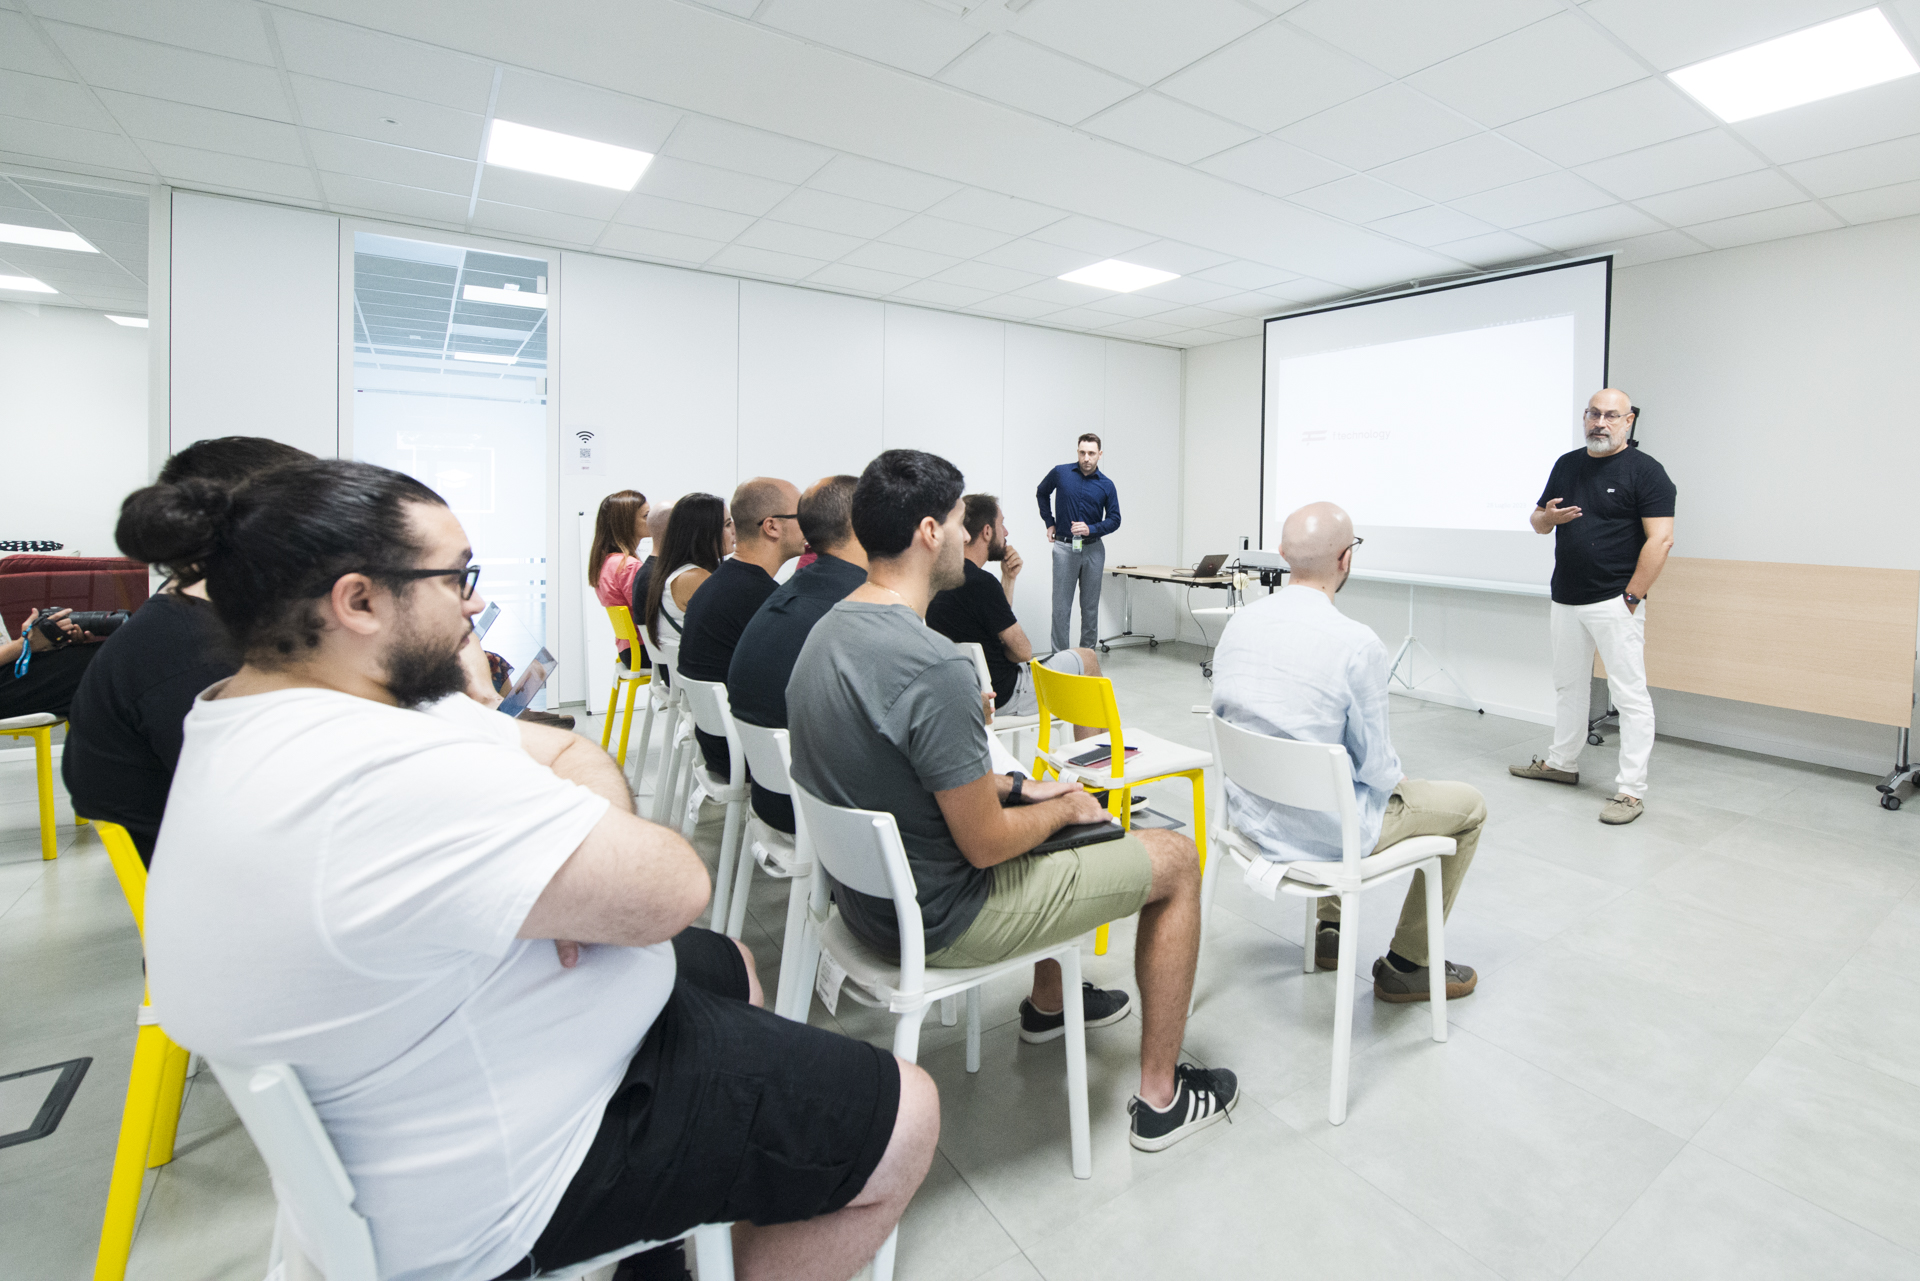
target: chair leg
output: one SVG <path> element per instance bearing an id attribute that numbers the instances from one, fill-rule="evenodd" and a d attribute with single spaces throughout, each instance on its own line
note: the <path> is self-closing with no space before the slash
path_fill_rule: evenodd
<path id="1" fill-rule="evenodd" d="M 735 869 L 733 886 L 730 895 L 726 934 L 736 940 L 741 937 L 755 863 L 751 853 L 745 847 L 745 828 L 744 811 L 747 801 L 729 803 L 729 816 L 739 812 L 733 842 L 735 853 Z"/>
<path id="2" fill-rule="evenodd" d="M 650 690 L 647 698 L 642 732 L 637 748 L 637 753 L 631 776 L 630 793 L 637 798 L 643 789 L 648 753 L 650 746 L 655 713 L 655 704 Z"/>
<path id="3" fill-rule="evenodd" d="M 41 726 L 31 730 L 35 748 L 36 774 L 42 853 L 43 860 L 53 860 L 57 858 L 51 748 L 51 726 Z"/>
<path id="4" fill-rule="evenodd" d="M 155 1168 L 170 1163 L 174 1155 L 174 1145 L 179 1122 L 190 1055 L 189 1051 L 168 1039 L 147 1158 L 147 1168 Z"/>
<path id="5" fill-rule="evenodd" d="M 1346 1117 L 1359 925 L 1356 914 L 1361 895 L 1343 892 L 1340 896 L 1341 908 L 1340 948 L 1338 961 L 1335 1024 L 1332 1051 L 1332 1071 L 1329 1095 L 1329 1122 L 1334 1125 L 1341 1125 Z"/>
<path id="6" fill-rule="evenodd" d="M 966 1069 L 970 1074 L 979 1072 L 982 1027 L 980 988 L 976 986 L 968 989 L 965 995 L 967 1024 L 966 1031 Z"/>
<path id="7" fill-rule="evenodd" d="M 169 1040 L 158 1024 L 145 1024 L 139 1028 L 94 1270 L 94 1281 L 122 1281 L 125 1275 L 160 1094 Z"/>
<path id="8" fill-rule="evenodd" d="M 898 1240 L 898 1229 L 897 1225 L 883 1243 L 873 1261 L 871 1275 L 873 1281 L 892 1281 Z"/>
<path id="9" fill-rule="evenodd" d="M 1057 956 L 1062 974 L 1070 1129 L 1071 1161 L 1074 1177 L 1087 1180 L 1092 1174 L 1087 1072 L 1081 962 L 1079 948 L 1068 947 Z"/>
<path id="10" fill-rule="evenodd" d="M 695 1228 L 693 1232 L 695 1263 L 702 1281 L 734 1281 L 734 1268 L 732 1241 L 732 1227 L 728 1224 L 709 1224 Z"/>
<path id="11" fill-rule="evenodd" d="M 780 948 L 782 960 L 774 1013 L 796 1021 L 805 1022 L 806 1005 L 795 1005 L 803 997 L 810 1003 L 811 975 L 803 968 L 806 954 L 807 906 L 811 872 L 796 867 L 790 882 L 789 900 Z"/>
<path id="12" fill-rule="evenodd" d="M 940 1021 L 943 1026 L 950 1027 L 956 1025 L 958 1018 L 956 997 L 951 996 L 940 999 Z"/>
<path id="13" fill-rule="evenodd" d="M 728 929 L 731 922 L 730 909 L 735 878 L 736 841 L 742 826 L 739 803 L 730 802 L 725 805 L 725 816 L 714 881 L 710 929 L 737 938 L 737 934 Z"/>
<path id="14" fill-rule="evenodd" d="M 1206 871 L 1209 858 L 1209 851 L 1205 836 L 1207 831 L 1204 771 L 1196 770 L 1189 774 L 1192 786 L 1193 829 L 1203 876 Z"/>
<path id="15" fill-rule="evenodd" d="M 1441 861 L 1437 857 L 1422 863 L 1422 877 L 1425 887 L 1429 948 L 1430 1000 L 1432 1007 L 1432 1037 L 1437 1042 L 1446 1042 L 1448 1035 L 1448 1015 L 1446 993 L 1443 890 L 1440 883 Z"/>
<path id="16" fill-rule="evenodd" d="M 1316 959 L 1317 939 L 1317 909 L 1319 897 L 1305 898 L 1305 935 L 1303 973 L 1312 974 L 1317 971 Z"/>
<path id="17" fill-rule="evenodd" d="M 622 712 L 620 733 L 617 751 L 614 753 L 617 763 L 624 769 L 633 713 L 634 701 L 640 682 L 629 680 L 620 682 L 626 689 Z M 611 716 L 607 728 L 611 730 Z"/>
<path id="18" fill-rule="evenodd" d="M 676 777 L 679 746 L 676 717 L 670 704 L 664 716 L 664 734 L 659 768 L 655 780 L 651 821 L 664 826 L 669 816 L 671 802 L 670 795 Z"/>
<path id="19" fill-rule="evenodd" d="M 610 692 L 608 705 L 603 727 L 602 745 L 603 751 L 607 749 L 610 741 L 612 725 L 617 705 L 620 682 L 616 676 L 613 686 Z"/>

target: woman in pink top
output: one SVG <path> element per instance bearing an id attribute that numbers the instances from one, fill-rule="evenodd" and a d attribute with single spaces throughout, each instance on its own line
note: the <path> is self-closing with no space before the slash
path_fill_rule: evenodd
<path id="1" fill-rule="evenodd" d="M 636 555 L 640 542 L 645 536 L 649 505 L 645 495 L 636 490 L 626 489 L 609 495 L 601 501 L 596 517 L 594 535 L 587 565 L 589 582 L 602 606 L 631 606 L 633 581 L 642 563 Z M 616 644 L 621 663 L 632 668 L 628 641 L 616 639 Z"/>

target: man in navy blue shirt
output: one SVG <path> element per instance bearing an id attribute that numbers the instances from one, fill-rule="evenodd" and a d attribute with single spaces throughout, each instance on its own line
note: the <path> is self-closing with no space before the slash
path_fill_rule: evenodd
<path id="1" fill-rule="evenodd" d="M 1039 508 L 1053 551 L 1051 644 L 1056 652 L 1070 647 L 1069 622 L 1076 585 L 1080 595 L 1080 647 L 1091 649 L 1098 644 L 1098 607 L 1105 556 L 1103 538 L 1121 525 L 1116 487 L 1098 468 L 1102 452 L 1101 437 L 1090 432 L 1081 434 L 1077 443 L 1077 463 L 1059 465 L 1048 472 L 1037 489 Z"/>

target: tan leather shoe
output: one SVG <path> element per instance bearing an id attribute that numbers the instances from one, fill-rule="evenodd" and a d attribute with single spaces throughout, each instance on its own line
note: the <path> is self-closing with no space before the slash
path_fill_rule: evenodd
<path id="1" fill-rule="evenodd" d="M 1509 766 L 1510 774 L 1519 778 L 1549 781 L 1566 784 L 1577 784 L 1579 780 L 1578 771 L 1567 771 L 1550 767 L 1542 758 L 1534 758 L 1527 766 Z"/>
<path id="2" fill-rule="evenodd" d="M 1643 814 L 1645 809 L 1643 801 L 1623 793 L 1614 795 L 1604 806 L 1598 818 L 1601 823 L 1612 825 L 1622 825 L 1633 822 Z"/>

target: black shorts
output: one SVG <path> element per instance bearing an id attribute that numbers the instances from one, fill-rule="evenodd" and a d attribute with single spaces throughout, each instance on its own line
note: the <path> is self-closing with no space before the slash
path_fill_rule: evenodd
<path id="1" fill-rule="evenodd" d="M 764 1225 L 804 1220 L 841 1209 L 864 1187 L 891 1140 L 899 1101 L 899 1069 L 893 1055 L 866 1043 L 799 1024 L 749 1005 L 746 963 L 731 939 L 692 927 L 673 939 L 678 970 L 674 989 L 610 1100 L 590 1150 L 528 1256 L 501 1277 L 521 1278 L 598 1256 L 638 1241 L 671 1239 L 702 1223 L 743 1221 Z"/>

